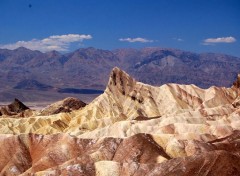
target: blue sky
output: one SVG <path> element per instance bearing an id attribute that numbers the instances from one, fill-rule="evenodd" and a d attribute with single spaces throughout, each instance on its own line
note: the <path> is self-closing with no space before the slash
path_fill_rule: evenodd
<path id="1" fill-rule="evenodd" d="M 46 51 L 53 49 L 64 52 L 69 52 L 81 47 L 94 47 L 104 49 L 152 47 L 175 48 L 197 52 L 211 52 L 224 53 L 240 57 L 240 0 L 41 0 L 0 0 L 0 48 L 6 48 L 13 49 L 20 46 Z"/>

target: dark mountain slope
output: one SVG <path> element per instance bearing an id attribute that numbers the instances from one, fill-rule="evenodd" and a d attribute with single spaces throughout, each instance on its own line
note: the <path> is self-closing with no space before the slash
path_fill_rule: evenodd
<path id="1" fill-rule="evenodd" d="M 0 49 L 0 82 L 1 84 L 0 91 L 5 92 L 16 86 L 20 82 L 27 80 L 35 80 L 44 85 L 48 85 L 53 87 L 62 88 L 91 89 L 103 90 L 107 82 L 108 75 L 113 67 L 117 66 L 125 70 L 140 81 L 154 85 L 161 85 L 166 83 L 195 84 L 203 88 L 209 87 L 213 85 L 220 86 L 230 86 L 235 79 L 240 69 L 240 58 L 222 54 L 206 53 L 199 54 L 175 49 L 152 48 L 134 49 L 119 49 L 112 51 L 104 50 L 93 48 L 82 48 L 67 54 L 62 54 L 55 51 L 44 53 L 37 51 L 32 51 L 23 47 L 13 50 Z"/>

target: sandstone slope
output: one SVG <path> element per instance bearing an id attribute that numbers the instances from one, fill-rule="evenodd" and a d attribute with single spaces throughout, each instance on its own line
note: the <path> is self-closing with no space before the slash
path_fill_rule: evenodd
<path id="1" fill-rule="evenodd" d="M 170 175 L 240 175 L 240 169 L 239 164 L 240 160 L 240 111 L 239 84 L 240 76 L 231 88 L 219 87 L 211 87 L 207 89 L 202 89 L 192 85 L 166 84 L 159 87 L 155 87 L 138 82 L 123 71 L 118 68 L 114 68 L 111 73 L 108 85 L 104 93 L 98 97 L 92 102 L 81 109 L 47 116 L 43 114 L 39 116 L 18 119 L 10 118 L 0 118 L 0 129 L 1 133 L 0 140 L 1 145 L 0 169 L 2 175 L 14 175 L 35 173 L 39 175 L 51 174 L 56 175 Z"/>

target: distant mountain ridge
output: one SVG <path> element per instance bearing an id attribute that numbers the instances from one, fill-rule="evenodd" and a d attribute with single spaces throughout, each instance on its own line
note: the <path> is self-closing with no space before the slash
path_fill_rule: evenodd
<path id="1" fill-rule="evenodd" d="M 213 85 L 229 87 L 236 78 L 240 70 L 240 58 L 223 54 L 207 53 L 200 54 L 176 49 L 153 48 L 133 49 L 117 49 L 112 51 L 93 48 L 81 48 L 70 53 L 64 54 L 54 51 L 43 53 L 39 51 L 34 51 L 21 47 L 14 50 L 0 49 L 0 84 L 2 85 L 0 89 L 0 98 L 3 92 L 5 93 L 15 87 L 27 88 L 30 84 L 28 81 L 24 86 L 24 80 L 32 80 L 36 81 L 31 88 L 39 92 L 39 86 L 47 85 L 48 87 L 85 89 L 90 89 L 103 90 L 107 83 L 108 76 L 112 68 L 116 66 L 126 71 L 132 75 L 138 80 L 142 82 L 158 86 L 168 83 L 189 84 L 194 84 L 203 88 L 207 88 Z M 9 99 L 16 98 L 9 95 Z"/>

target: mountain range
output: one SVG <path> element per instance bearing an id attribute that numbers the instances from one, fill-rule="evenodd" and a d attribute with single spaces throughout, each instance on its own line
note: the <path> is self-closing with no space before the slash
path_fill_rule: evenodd
<path id="1" fill-rule="evenodd" d="M 202 88 L 208 88 L 213 85 L 229 87 L 237 75 L 240 69 L 240 58 L 223 54 L 207 53 L 199 54 L 175 49 L 157 48 L 127 49 L 105 50 L 93 48 L 82 48 L 67 54 L 62 54 L 56 51 L 44 53 L 38 51 L 34 51 L 21 47 L 14 50 L 0 49 L 0 101 L 10 101 L 15 98 L 20 98 L 21 100 L 28 101 L 54 100 L 68 96 L 74 96 L 82 98 L 82 93 L 101 94 L 107 83 L 107 79 L 110 72 L 113 67 L 117 66 L 131 74 L 139 81 L 157 86 L 167 83 L 190 84 L 194 84 Z"/>

